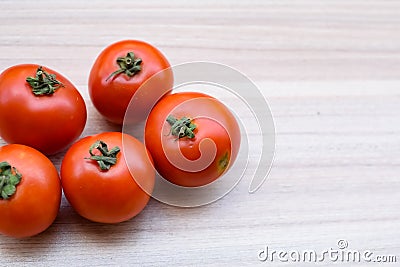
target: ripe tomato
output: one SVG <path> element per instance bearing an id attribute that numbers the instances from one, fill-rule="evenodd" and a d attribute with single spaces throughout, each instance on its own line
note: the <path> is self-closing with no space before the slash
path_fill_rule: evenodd
<path id="1" fill-rule="evenodd" d="M 169 68 L 170 64 L 160 51 L 150 44 L 136 40 L 125 40 L 112 44 L 105 48 L 97 58 L 90 72 L 88 87 L 91 99 L 95 107 L 104 117 L 110 121 L 118 124 L 122 124 L 126 110 L 132 97 L 140 86 L 153 75 L 163 70 L 162 74 L 157 75 L 145 92 L 136 96 L 140 101 L 136 102 L 141 104 L 140 111 L 135 118 L 131 118 L 133 122 L 143 121 L 155 102 L 162 96 L 170 91 L 173 85 L 173 76 L 172 72 Z"/>
<path id="2" fill-rule="evenodd" d="M 108 132 L 86 137 L 73 144 L 67 152 L 62 162 L 61 169 L 61 180 L 65 196 L 77 213 L 90 220 L 103 223 L 116 223 L 128 220 L 138 214 L 146 205 L 150 197 L 147 192 L 151 193 L 154 185 L 155 173 L 150 156 L 143 144 L 133 137 L 119 132 Z M 129 158 L 124 156 L 129 154 Z"/>
<path id="3" fill-rule="evenodd" d="M 61 196 L 61 186 L 57 170 L 50 160 L 40 152 L 28 146 L 16 144 L 10 144 L 0 148 L 0 212 L 1 216 L 0 225 L 0 232 L 5 235 L 19 238 L 33 236 L 45 230 L 52 224 L 56 217 L 60 206 Z"/>
<path id="4" fill-rule="evenodd" d="M 27 145 L 37 149 L 46 154 L 53 154 L 58 152 L 65 148 L 77 138 L 83 130 L 86 122 L 86 107 L 83 99 L 73 84 L 60 74 L 46 67 L 42 67 L 32 64 L 25 64 L 11 67 L 5 70 L 0 76 L 0 135 L 7 143 L 17 143 Z"/>
<path id="5" fill-rule="evenodd" d="M 159 101 L 150 113 L 145 128 L 145 144 L 153 157 L 156 169 L 162 177 L 177 185 L 191 187 L 206 185 L 215 180 L 228 170 L 236 158 L 240 144 L 240 131 L 237 121 L 228 108 L 213 97 L 204 94 L 192 92 L 170 94 Z"/>

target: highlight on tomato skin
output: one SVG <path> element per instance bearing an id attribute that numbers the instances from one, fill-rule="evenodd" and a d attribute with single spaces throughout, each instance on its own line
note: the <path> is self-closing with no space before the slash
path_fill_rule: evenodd
<path id="1" fill-rule="evenodd" d="M 51 155 L 61 151 L 78 138 L 83 131 L 86 123 L 87 113 L 85 102 L 76 87 L 65 77 L 59 73 L 47 67 L 34 64 L 23 64 L 13 66 L 3 71 L 0 76 L 0 135 L 2 139 L 8 143 L 15 143 L 27 145 L 36 149 L 47 155 Z"/>
<path id="2" fill-rule="evenodd" d="M 124 123 L 124 117 L 130 101 L 134 95 L 139 106 L 135 114 L 131 114 L 130 119 L 133 122 L 140 122 L 145 120 L 148 113 L 156 101 L 165 94 L 169 94 L 173 86 L 173 74 L 167 59 L 160 50 L 148 43 L 138 40 L 122 40 L 106 47 L 97 57 L 91 69 L 88 84 L 88 89 L 91 100 L 94 106 L 102 116 L 113 123 L 120 124 Z M 151 85 L 147 86 L 145 92 L 141 91 L 140 94 L 135 94 L 140 87 L 151 77 L 158 73 L 151 81 Z"/>
<path id="3" fill-rule="evenodd" d="M 1 217 L 0 224 L 0 233 L 7 236 L 18 238 L 24 238 L 34 236 L 46 230 L 54 221 L 59 211 L 61 200 L 62 189 L 58 173 L 52 162 L 44 155 L 36 149 L 23 145 L 15 144 L 11 144 L 0 147 L 0 213 Z"/>
<path id="4" fill-rule="evenodd" d="M 145 126 L 145 144 L 153 157 L 156 169 L 162 177 L 174 184 L 187 187 L 195 187 L 207 185 L 221 177 L 233 165 L 238 153 L 241 139 L 239 126 L 231 111 L 217 99 L 205 94 L 194 92 L 182 92 L 166 96 L 158 102 L 151 112 Z"/>
<path id="5" fill-rule="evenodd" d="M 94 222 L 107 223 L 117 223 L 129 220 L 139 214 L 147 204 L 154 186 L 155 178 L 155 171 L 149 153 L 141 142 L 132 136 L 118 132 L 107 132 L 85 137 L 72 145 L 67 152 L 61 164 L 61 181 L 65 196 L 75 211 L 83 217 Z"/>

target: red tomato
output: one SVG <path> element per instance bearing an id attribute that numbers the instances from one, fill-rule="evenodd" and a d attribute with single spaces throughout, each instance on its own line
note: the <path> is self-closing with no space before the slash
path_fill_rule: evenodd
<path id="1" fill-rule="evenodd" d="M 0 223 L 0 232 L 5 235 L 19 238 L 32 236 L 40 233 L 48 228 L 53 222 L 58 214 L 61 198 L 61 186 L 57 170 L 50 160 L 40 152 L 28 146 L 16 144 L 12 144 L 0 147 L 0 212 L 1 216 Z"/>
<path id="2" fill-rule="evenodd" d="M 138 214 L 146 205 L 150 197 L 147 192 L 151 193 L 154 185 L 155 173 L 150 156 L 143 144 L 133 137 L 119 132 L 108 132 L 86 137 L 73 144 L 67 152 L 62 162 L 61 169 L 61 180 L 65 196 L 78 214 L 92 221 L 104 223 L 116 223 L 128 220 Z M 124 156 L 129 154 L 129 158 Z"/>
<path id="3" fill-rule="evenodd" d="M 133 40 L 125 40 L 112 44 L 104 49 L 97 58 L 91 70 L 88 85 L 89 93 L 92 101 L 95 107 L 104 117 L 110 121 L 118 124 L 122 124 L 124 116 L 130 101 L 139 87 L 152 76 L 160 71 L 165 70 L 160 74 L 156 76 L 149 87 L 142 94 L 134 96 L 140 100 L 136 102 L 142 105 L 135 117 L 129 118 L 136 122 L 144 120 L 146 116 L 158 99 L 171 90 L 173 85 L 173 74 L 169 63 L 160 51 L 150 44 L 141 41 Z"/>
<path id="4" fill-rule="evenodd" d="M 7 143 L 17 143 L 27 145 L 37 149 L 46 154 L 53 154 L 62 150 L 79 137 L 84 128 L 86 121 L 86 107 L 83 99 L 78 91 L 73 84 L 60 74 L 44 66 L 40 71 L 38 65 L 28 64 L 12 66 L 4 71 L 0 76 L 0 135 Z M 39 95 L 42 90 L 44 95 Z"/>
<path id="5" fill-rule="evenodd" d="M 177 185 L 192 187 L 206 185 L 215 180 L 228 170 L 236 158 L 240 144 L 240 130 L 235 118 L 227 107 L 213 97 L 200 93 L 187 92 L 168 95 L 158 102 L 149 115 L 145 128 L 145 144 L 153 157 L 156 169 L 162 177 Z"/>

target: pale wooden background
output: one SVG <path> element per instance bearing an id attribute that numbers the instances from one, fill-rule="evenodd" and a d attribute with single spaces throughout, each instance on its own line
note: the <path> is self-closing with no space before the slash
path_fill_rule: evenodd
<path id="1" fill-rule="evenodd" d="M 247 194 L 247 188 L 250 177 L 245 177 L 235 190 L 218 202 L 201 208 L 189 209 L 174 208 L 152 200 L 143 212 L 133 220 L 117 225 L 104 225 L 91 223 L 77 216 L 64 199 L 57 221 L 44 234 L 21 241 L 0 236 L 0 265 L 77 266 L 141 265 L 146 266 L 256 266 L 272 264 L 257 260 L 257 252 L 267 244 L 271 249 L 322 251 L 336 246 L 337 239 L 346 239 L 353 250 L 371 250 L 377 255 L 396 255 L 400 262 L 400 78 L 400 2 L 353 0 L 329 1 L 200 1 L 193 3 L 185 1 L 8 1 L 0 0 L 0 69 L 19 63 L 38 63 L 57 69 L 71 79 L 87 99 L 87 77 L 94 59 L 106 45 L 121 39 L 132 38 L 145 40 L 159 47 L 173 64 L 196 60 L 213 61 L 230 65 L 245 73 L 259 86 L 269 102 L 275 119 L 277 136 L 276 159 L 267 182 L 255 195 Z M 84 135 L 119 129 L 104 122 L 87 100 L 89 116 Z M 63 153 L 51 158 L 58 167 Z M 293 266 L 303 265 L 298 263 L 286 263 Z M 329 265 L 329 260 L 318 265 Z"/>

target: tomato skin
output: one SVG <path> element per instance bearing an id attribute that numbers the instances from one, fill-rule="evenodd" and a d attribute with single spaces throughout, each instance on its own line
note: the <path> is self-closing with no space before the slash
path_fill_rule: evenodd
<path id="1" fill-rule="evenodd" d="M 173 74 L 168 61 L 160 51 L 150 44 L 136 40 L 124 40 L 112 44 L 104 49 L 97 58 L 90 72 L 88 87 L 90 97 L 95 107 L 99 112 L 103 116 L 108 120 L 118 124 L 122 124 L 126 110 L 133 96 L 140 86 L 152 76 L 157 73 L 163 70 L 162 74 L 157 75 L 156 78 L 143 94 L 136 96 L 141 98 L 137 103 L 143 103 L 141 110 L 132 121 L 137 122 L 145 119 L 147 114 L 160 97 L 170 92 L 173 86 Z M 119 69 L 119 67 L 116 61 L 118 57 L 124 57 L 127 53 L 133 51 L 136 58 L 142 58 L 141 70 L 132 77 L 122 73 L 109 78 L 110 74 Z"/>
<path id="2" fill-rule="evenodd" d="M 144 145 L 134 137 L 118 132 L 108 132 L 86 137 L 73 144 L 67 152 L 62 162 L 61 169 L 61 180 L 65 196 L 75 211 L 83 217 L 92 221 L 103 223 L 119 223 L 130 219 L 142 211 L 148 202 L 150 197 L 146 192 L 152 192 L 155 179 L 155 171 L 152 164 L 152 161 Z M 90 146 L 98 140 L 101 140 L 107 143 L 109 149 L 117 146 L 122 150 L 118 153 L 116 164 L 107 171 L 101 171 L 96 161 L 88 159 L 90 157 L 89 150 Z M 124 153 L 129 153 L 129 163 L 127 160 Z M 127 164 L 132 167 L 129 170 Z"/>
<path id="3" fill-rule="evenodd" d="M 17 185 L 15 194 L 8 199 L 0 199 L 0 212 L 1 216 L 0 225 L 0 232 L 5 235 L 13 237 L 21 238 L 33 236 L 42 232 L 48 228 L 53 222 L 58 214 L 61 198 L 61 185 L 57 170 L 50 160 L 40 152 L 28 146 L 16 144 L 11 144 L 0 147 L 0 162 L 6 161 L 18 170 L 22 175 L 21 182 Z"/>
<path id="4" fill-rule="evenodd" d="M 24 64 L 11 67 L 5 70 L 0 76 L 0 135 L 7 143 L 17 143 L 27 145 L 32 147 L 47 155 L 54 154 L 62 150 L 79 137 L 85 127 L 87 114 L 84 100 L 72 83 L 59 73 L 46 67 L 43 69 L 49 73 L 56 75 L 56 79 L 63 83 L 64 87 L 57 89 L 53 95 L 36 96 L 32 93 L 32 89 L 26 81 L 26 77 L 34 77 L 39 66 L 32 64 Z"/>
<path id="5" fill-rule="evenodd" d="M 191 92 L 184 92 L 169 95 L 160 100 L 151 112 L 146 123 L 145 130 L 145 144 L 153 157 L 157 171 L 166 179 L 173 183 L 181 186 L 192 187 L 202 186 L 213 182 L 229 169 L 235 160 L 240 146 L 240 129 L 235 118 L 227 107 L 213 97 L 201 93 Z M 178 118 L 187 117 L 193 119 L 192 122 L 198 127 L 194 130 L 195 138 L 184 137 L 179 139 L 177 137 L 170 134 L 171 127 L 165 119 L 171 114 Z M 200 147 L 201 142 L 207 138 L 211 139 L 216 146 L 216 151 L 215 155 L 205 156 L 197 165 L 192 162 L 170 162 L 178 158 L 179 151 L 189 161 L 199 160 L 201 156 Z M 203 152 L 214 149 L 209 146 Z"/>

